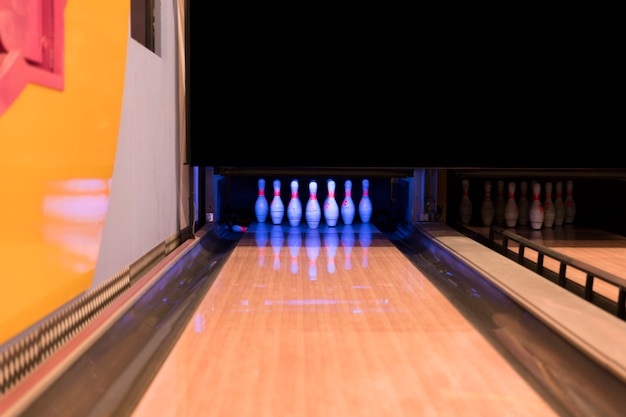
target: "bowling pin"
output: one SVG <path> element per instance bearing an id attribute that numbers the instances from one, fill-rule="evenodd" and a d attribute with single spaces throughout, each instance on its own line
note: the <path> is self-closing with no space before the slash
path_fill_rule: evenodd
<path id="1" fill-rule="evenodd" d="M 472 214 L 472 203 L 469 197 L 469 180 L 465 179 L 462 182 L 462 196 L 459 208 L 459 212 L 461 219 L 461 223 L 466 225 L 470 223 Z"/>
<path id="2" fill-rule="evenodd" d="M 552 182 L 545 182 L 545 198 L 543 203 L 544 213 L 544 222 L 543 224 L 545 228 L 551 228 L 555 222 L 556 212 L 552 197 L 553 186 Z"/>
<path id="3" fill-rule="evenodd" d="M 557 181 L 555 185 L 555 193 L 556 193 L 554 201 L 555 213 L 555 217 L 554 222 L 555 226 L 562 226 L 564 221 L 565 215 L 565 206 L 563 198 L 563 181 Z"/>
<path id="4" fill-rule="evenodd" d="M 273 183 L 273 187 L 274 195 L 272 200 L 270 204 L 270 214 L 272 222 L 275 226 L 281 224 L 284 216 L 284 204 L 281 199 L 281 184 L 280 180 L 276 179 Z"/>
<path id="5" fill-rule="evenodd" d="M 492 181 L 485 181 L 484 186 L 484 198 L 480 210 L 482 222 L 484 226 L 488 227 L 492 224 L 494 217 L 495 211 L 495 207 L 491 197 Z"/>
<path id="6" fill-rule="evenodd" d="M 289 223 L 293 227 L 299 226 L 302 216 L 302 204 L 299 198 L 299 183 L 296 179 L 292 180 L 290 185 L 291 189 L 291 197 L 287 209 L 287 215 Z"/>
<path id="7" fill-rule="evenodd" d="M 255 203 L 255 213 L 258 223 L 265 223 L 269 210 L 269 206 L 267 200 L 265 196 L 265 179 L 262 178 L 258 180 L 258 196 Z"/>
<path id="8" fill-rule="evenodd" d="M 517 223 L 519 215 L 518 207 L 515 198 L 515 189 L 516 187 L 515 182 L 508 182 L 508 199 L 505 205 L 504 210 L 504 214 L 505 222 L 507 227 L 515 227 Z"/>
<path id="9" fill-rule="evenodd" d="M 504 196 L 504 180 L 498 180 L 496 184 L 497 186 L 497 190 L 496 197 L 494 205 L 494 215 L 496 224 L 501 225 L 505 223 L 504 212 L 505 201 Z"/>
<path id="10" fill-rule="evenodd" d="M 322 205 L 322 208 L 324 208 L 328 202 L 329 196 L 328 192 L 326 198 L 324 201 Z M 329 185 L 328 185 L 332 179 L 328 179 L 327 182 L 327 190 L 329 189 Z"/>
<path id="11" fill-rule="evenodd" d="M 332 227 L 336 226 L 339 216 L 339 207 L 335 196 L 336 186 L 335 181 L 331 180 L 327 180 L 328 196 L 324 204 L 324 217 L 327 225 Z"/>
<path id="12" fill-rule="evenodd" d="M 575 217 L 576 211 L 576 206 L 573 197 L 573 181 L 569 180 L 565 182 L 566 190 L 566 196 L 564 201 L 565 207 L 565 215 L 564 222 L 570 224 L 568 223 L 573 223 Z"/>
<path id="13" fill-rule="evenodd" d="M 540 201 L 540 197 L 541 185 L 539 182 L 534 182 L 531 184 L 532 190 L 532 201 L 529 208 L 529 219 L 530 225 L 532 229 L 537 230 L 541 229 L 543 224 L 544 218 L 544 209 Z"/>
<path id="14" fill-rule="evenodd" d="M 321 218 L 321 208 L 319 203 L 317 199 L 317 192 L 318 188 L 317 183 L 314 179 L 309 184 L 309 199 L 306 205 L 305 212 L 305 216 L 307 224 L 310 229 L 316 229 L 319 225 Z"/>
<path id="15" fill-rule="evenodd" d="M 524 226 L 528 225 L 529 217 L 529 202 L 527 197 L 528 183 L 527 181 L 520 181 L 520 197 L 518 203 L 518 210 L 519 214 L 518 219 L 518 223 L 520 226 Z"/>
<path id="16" fill-rule="evenodd" d="M 359 215 L 362 223 L 368 223 L 370 220 L 372 212 L 372 204 L 369 195 L 369 179 L 362 179 L 362 196 L 359 202 L 358 209 Z"/>
<path id="17" fill-rule="evenodd" d="M 344 184 L 345 196 L 341 206 L 341 215 L 344 225 L 351 225 L 353 222 L 355 214 L 355 205 L 351 196 L 352 190 L 352 184 L 351 180 L 346 180 Z"/>

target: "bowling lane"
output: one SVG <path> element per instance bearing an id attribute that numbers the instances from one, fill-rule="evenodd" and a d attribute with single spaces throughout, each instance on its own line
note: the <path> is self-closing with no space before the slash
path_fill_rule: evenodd
<path id="1" fill-rule="evenodd" d="M 536 230 L 526 227 L 507 228 L 506 230 L 532 241 L 537 244 L 555 251 L 563 255 L 586 263 L 616 276 L 626 279 L 626 237 L 605 231 L 573 224 L 564 224 L 566 225 Z M 594 285 L 594 291 L 612 301 L 617 301 L 619 296 L 619 287 L 597 279 Z M 567 272 L 567 278 L 584 287 L 586 280 L 586 273 L 571 267 Z M 559 271 L 560 263 L 547 256 L 544 260 L 544 267 L 555 273 Z M 485 238 L 489 239 L 489 227 L 479 227 L 471 226 L 465 228 Z M 538 252 L 531 248 L 525 248 L 524 257 L 536 263 L 538 258 Z M 511 239 L 508 244 L 508 248 L 514 252 L 519 254 L 519 245 Z M 500 244 L 502 240 L 496 235 L 496 242 Z"/>
<path id="2" fill-rule="evenodd" d="M 243 235 L 133 413 L 133 417 L 154 416 L 303 416 L 334 415 L 434 416 L 453 415 L 476 416 L 557 416 L 554 405 L 516 365 L 508 361 L 444 295 L 375 227 L 369 224 L 341 225 L 330 229 L 323 224 L 316 230 L 300 227 L 253 223 Z"/>

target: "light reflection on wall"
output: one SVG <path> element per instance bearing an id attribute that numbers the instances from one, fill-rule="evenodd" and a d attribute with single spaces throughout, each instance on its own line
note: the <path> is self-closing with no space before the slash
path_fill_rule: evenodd
<path id="1" fill-rule="evenodd" d="M 111 179 L 71 179 L 69 180 L 46 181 L 45 186 L 42 211 L 44 219 L 43 233 L 45 242 L 59 246 L 59 261 L 65 268 L 78 273 L 84 273 L 94 269 L 96 263 L 100 245 L 102 232 L 108 204 Z"/>

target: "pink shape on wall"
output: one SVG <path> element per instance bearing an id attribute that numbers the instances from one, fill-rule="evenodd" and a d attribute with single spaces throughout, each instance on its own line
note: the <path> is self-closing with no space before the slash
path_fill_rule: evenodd
<path id="1" fill-rule="evenodd" d="M 62 91 L 64 84 L 64 11 L 67 0 L 0 0 L 0 116 L 9 108 L 29 82 Z"/>

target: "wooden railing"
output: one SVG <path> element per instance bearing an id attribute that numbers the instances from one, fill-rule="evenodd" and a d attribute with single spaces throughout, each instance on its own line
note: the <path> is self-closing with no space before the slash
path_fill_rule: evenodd
<path id="1" fill-rule="evenodd" d="M 582 272 L 586 277 L 582 290 L 577 292 L 586 300 L 597 304 L 620 318 L 625 319 L 626 315 L 626 279 L 579 260 L 570 257 L 534 242 L 502 227 L 492 226 L 489 231 L 488 246 L 495 250 L 499 250 L 504 255 L 533 270 L 540 275 L 551 279 L 563 288 L 573 281 L 568 280 L 568 269 L 574 269 Z M 597 279 L 603 281 L 618 289 L 617 299 L 613 300 L 598 293 L 594 288 Z M 555 260 L 559 265 L 558 272 L 550 270 L 544 266 L 546 257 Z M 536 262 L 529 259 L 525 253 L 527 248 L 537 251 L 537 258 Z M 517 243 L 517 253 L 509 248 L 510 241 Z M 569 287 L 576 288 L 578 284 L 574 284 Z"/>

